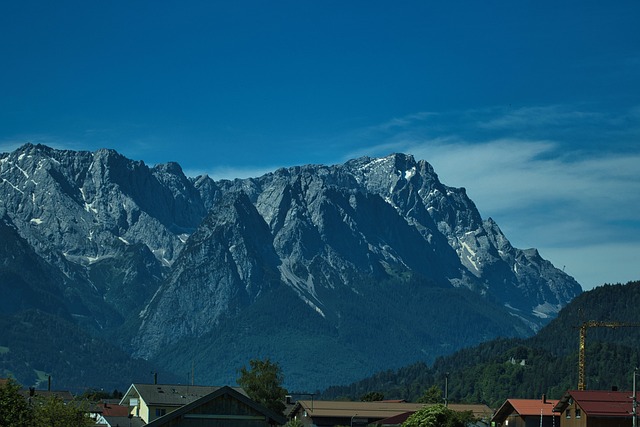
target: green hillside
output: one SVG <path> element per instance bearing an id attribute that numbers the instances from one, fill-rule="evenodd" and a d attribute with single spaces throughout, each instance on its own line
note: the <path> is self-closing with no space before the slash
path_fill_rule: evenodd
<path id="1" fill-rule="evenodd" d="M 550 398 L 559 398 L 567 389 L 577 389 L 579 328 L 583 322 L 590 320 L 626 323 L 640 322 L 640 281 L 625 284 L 605 285 L 583 293 L 562 310 L 559 315 L 535 336 L 527 339 L 498 339 L 459 351 L 449 356 L 439 358 L 430 366 L 425 363 L 419 363 L 392 371 L 381 372 L 371 377 L 349 385 L 330 387 L 321 394 L 324 399 L 357 399 L 369 392 L 381 392 L 386 399 L 405 399 L 415 402 L 433 384 L 444 389 L 445 379 L 448 373 L 449 402 L 472 403 L 485 403 L 495 408 L 508 398 L 538 398 L 545 394 Z M 613 386 L 630 390 L 632 386 L 632 374 L 634 367 L 640 366 L 640 327 L 603 328 L 588 328 L 586 344 L 586 389 L 609 389 Z"/>
<path id="2" fill-rule="evenodd" d="M 51 314 L 36 310 L 27 310 L 11 316 L 0 315 L 0 377 L 13 377 L 25 387 L 32 386 L 41 389 L 47 389 L 48 376 L 52 376 L 52 388 L 79 392 L 96 387 L 109 391 L 116 389 L 123 391 L 133 382 L 150 382 L 155 368 L 145 361 L 131 359 L 128 355 L 107 341 L 90 336 L 75 323 Z M 166 381 L 175 381 L 176 377 L 163 371 L 160 376 Z"/>

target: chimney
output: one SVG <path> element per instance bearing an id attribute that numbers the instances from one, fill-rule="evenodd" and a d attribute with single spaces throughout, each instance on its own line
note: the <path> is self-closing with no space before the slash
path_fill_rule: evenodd
<path id="1" fill-rule="evenodd" d="M 545 404 L 547 403 L 547 399 L 546 394 L 542 394 L 542 403 Z"/>
<path id="2" fill-rule="evenodd" d="M 611 391 L 616 392 L 618 391 L 618 386 L 613 385 L 611 388 Z"/>
<path id="3" fill-rule="evenodd" d="M 46 390 L 51 391 L 51 375 L 48 375 L 48 389 Z"/>

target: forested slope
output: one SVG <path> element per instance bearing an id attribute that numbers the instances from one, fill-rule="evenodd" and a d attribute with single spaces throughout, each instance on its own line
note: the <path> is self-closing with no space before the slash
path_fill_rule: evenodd
<path id="1" fill-rule="evenodd" d="M 567 390 L 577 388 L 579 328 L 582 323 L 589 320 L 629 323 L 639 322 L 640 281 L 625 284 L 605 285 L 583 293 L 562 310 L 558 317 L 533 337 L 526 339 L 497 339 L 437 359 L 432 366 L 420 362 L 394 371 L 385 371 L 351 385 L 331 387 L 323 392 L 322 397 L 329 399 L 343 398 L 356 399 L 369 392 L 378 391 L 387 399 L 405 399 L 416 402 L 433 384 L 444 389 L 445 379 L 448 373 L 449 402 L 484 403 L 495 408 L 508 398 L 538 398 L 545 394 L 550 398 L 559 398 Z M 590 328 L 587 335 L 586 348 L 586 389 L 608 389 L 613 386 L 631 390 L 633 369 L 640 365 L 640 327 L 620 327 L 616 328 Z"/>

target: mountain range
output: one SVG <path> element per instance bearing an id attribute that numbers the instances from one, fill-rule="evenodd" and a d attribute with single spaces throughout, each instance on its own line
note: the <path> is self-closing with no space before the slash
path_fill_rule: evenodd
<path id="1" fill-rule="evenodd" d="M 33 384 L 43 372 L 58 378 L 60 383 L 75 388 L 89 381 L 107 381 L 97 376 L 108 362 L 95 355 L 96 348 L 113 348 L 119 359 L 128 358 L 121 371 L 108 379 L 108 386 L 130 383 L 135 372 L 159 370 L 174 379 L 209 384 L 234 383 L 238 369 L 252 358 L 271 358 L 282 365 L 289 388 L 309 390 L 352 381 L 382 369 L 399 367 L 419 360 L 431 362 L 441 355 L 497 337 L 527 337 L 536 332 L 582 291 L 579 284 L 532 249 L 514 249 L 493 219 L 483 219 L 464 189 L 443 185 L 429 163 L 398 152 L 383 158 L 362 157 L 337 165 L 310 165 L 280 169 L 257 178 L 213 181 L 209 176 L 187 177 L 176 162 L 151 167 L 104 148 L 94 152 L 60 150 L 28 143 L 13 152 L 0 155 L 0 321 L 13 327 L 0 331 L 1 375 L 12 374 L 24 383 Z M 66 353 L 53 339 L 48 350 L 30 357 L 38 330 L 48 336 L 80 334 L 74 367 L 46 353 Z"/>

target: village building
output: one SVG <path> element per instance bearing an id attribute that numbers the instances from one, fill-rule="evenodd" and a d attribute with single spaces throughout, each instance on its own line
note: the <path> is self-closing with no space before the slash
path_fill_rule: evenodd
<path id="1" fill-rule="evenodd" d="M 111 427 L 139 426 L 160 427 L 198 427 L 202 426 L 213 427 L 221 426 L 242 427 L 271 427 L 286 424 L 285 416 L 273 412 L 249 398 L 241 387 L 152 384 L 131 384 L 118 405 L 126 407 L 126 412 L 101 417 L 100 421 Z"/>
<path id="2" fill-rule="evenodd" d="M 131 407 L 129 413 L 134 417 L 139 417 L 143 422 L 147 424 L 162 416 L 172 412 L 221 388 L 222 387 L 216 386 L 178 385 L 156 384 L 144 384 L 134 383 L 129 388 L 120 401 L 120 405 Z M 246 393 L 240 388 L 236 388 L 239 393 L 246 395 Z"/>
<path id="3" fill-rule="evenodd" d="M 261 427 L 271 427 L 283 425 L 287 422 L 285 417 L 266 408 L 248 397 L 236 388 L 225 386 L 182 407 L 149 423 L 146 427 Z"/>
<path id="4" fill-rule="evenodd" d="M 45 400 L 50 398 L 54 398 L 62 400 L 66 404 L 67 404 L 75 400 L 74 395 L 70 391 L 66 390 L 37 390 L 33 387 L 26 389 L 21 389 L 20 392 L 23 396 L 29 400 L 36 399 L 41 399 Z"/>
<path id="5" fill-rule="evenodd" d="M 296 419 L 306 426 L 313 426 L 324 427 L 341 425 L 356 426 L 361 427 L 375 424 L 387 426 L 399 425 L 415 412 L 431 405 L 422 403 L 408 403 L 400 401 L 384 401 L 362 402 L 305 400 L 299 400 L 290 413 L 290 419 Z M 485 405 L 448 404 L 449 409 L 462 412 L 470 411 L 478 418 L 483 418 L 488 421 L 492 413 L 491 409 Z"/>
<path id="6" fill-rule="evenodd" d="M 143 427 L 145 424 L 140 417 L 134 417 L 130 412 L 129 406 L 120 405 L 118 402 L 108 399 L 94 405 L 91 409 L 91 418 L 95 420 L 97 426 L 112 427 Z"/>
<path id="7" fill-rule="evenodd" d="M 495 413 L 491 419 L 492 426 L 499 427 L 560 427 L 559 414 L 552 411 L 559 400 L 548 400 L 544 394 L 541 399 L 507 399 Z"/>
<path id="8" fill-rule="evenodd" d="M 555 411 L 560 414 L 560 427 L 631 427 L 633 423 L 633 393 L 629 391 L 622 391 L 575 390 L 566 392 L 555 407 Z"/>

